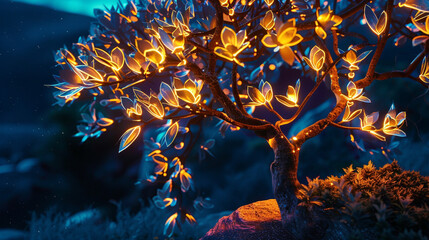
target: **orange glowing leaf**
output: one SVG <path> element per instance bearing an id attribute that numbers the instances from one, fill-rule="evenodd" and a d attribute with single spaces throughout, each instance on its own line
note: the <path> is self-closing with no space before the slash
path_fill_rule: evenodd
<path id="1" fill-rule="evenodd" d="M 267 81 L 265 82 L 262 80 L 260 83 L 260 87 L 259 89 L 262 94 L 263 94 L 265 101 L 270 102 L 272 100 L 273 96 L 273 92 L 271 84 L 268 82 Z"/>
<path id="2" fill-rule="evenodd" d="M 171 237 L 174 231 L 174 230 L 176 223 L 178 214 L 176 213 L 175 213 L 169 217 L 165 223 L 163 234 L 169 237 Z"/>
<path id="3" fill-rule="evenodd" d="M 146 102 L 145 104 L 149 112 L 155 117 L 159 119 L 161 119 L 163 118 L 165 114 L 164 109 L 162 104 L 158 98 L 154 96 L 152 96 L 149 98 L 149 102 Z"/>
<path id="4" fill-rule="evenodd" d="M 420 75 L 419 76 L 420 80 L 421 80 L 425 83 L 429 83 L 429 62 L 425 56 L 422 62 Z"/>
<path id="5" fill-rule="evenodd" d="M 387 14 L 384 10 L 382 13 L 379 19 L 375 14 L 375 13 L 369 5 L 365 5 L 364 12 L 364 17 L 367 23 L 370 28 L 375 34 L 379 35 L 383 33 L 386 27 L 388 21 L 387 20 Z"/>
<path id="6" fill-rule="evenodd" d="M 190 174 L 186 171 L 185 170 L 181 170 L 180 174 L 181 188 L 182 192 L 187 192 L 191 186 L 192 184 L 192 178 Z"/>
<path id="7" fill-rule="evenodd" d="M 164 62 L 165 58 L 165 57 L 161 52 L 156 49 L 148 49 L 150 50 L 145 50 L 143 54 L 148 60 L 157 65 L 158 65 Z"/>
<path id="8" fill-rule="evenodd" d="M 196 223 L 196 222 L 195 218 L 191 215 L 187 213 L 186 213 L 185 217 L 187 222 L 190 224 L 192 224 Z"/>
<path id="9" fill-rule="evenodd" d="M 175 139 L 178 133 L 179 129 L 179 124 L 180 123 L 176 122 L 170 126 L 166 132 L 164 138 L 165 143 L 167 146 L 167 147 L 171 145 Z"/>
<path id="10" fill-rule="evenodd" d="M 111 61 L 111 58 L 109 54 L 105 51 L 101 49 L 97 48 L 95 48 L 94 51 L 97 57 L 102 60 L 108 63 L 112 62 Z"/>
<path id="11" fill-rule="evenodd" d="M 124 64 L 125 57 L 124 56 L 123 50 L 118 47 L 116 47 L 112 50 L 111 54 L 112 62 L 114 63 L 116 70 L 121 70 Z"/>
<path id="12" fill-rule="evenodd" d="M 388 135 L 392 135 L 400 137 L 406 137 L 406 133 L 400 129 L 398 128 L 395 128 L 391 129 L 383 129 L 383 132 Z"/>
<path id="13" fill-rule="evenodd" d="M 224 27 L 222 30 L 221 35 L 221 40 L 222 42 L 225 47 L 229 45 L 237 46 L 237 36 L 235 31 L 228 27 Z"/>
<path id="14" fill-rule="evenodd" d="M 272 11 L 271 10 L 267 12 L 262 20 L 261 19 L 260 25 L 265 29 L 268 31 L 272 29 L 274 26 L 275 21 L 275 17 Z"/>
<path id="15" fill-rule="evenodd" d="M 381 141 L 386 141 L 386 138 L 383 136 L 374 131 L 369 131 L 369 133 L 370 133 Z"/>
<path id="16" fill-rule="evenodd" d="M 347 106 L 343 117 L 342 120 L 342 122 L 349 122 L 356 118 L 358 116 L 359 116 L 362 111 L 362 109 L 355 110 L 353 113 L 351 113 L 350 108 L 351 107 Z"/>
<path id="17" fill-rule="evenodd" d="M 139 74 L 143 73 L 141 71 L 141 67 L 139 63 L 133 58 L 129 56 L 126 56 L 126 63 L 129 69 L 133 71 L 135 73 Z"/>
<path id="18" fill-rule="evenodd" d="M 320 26 L 316 26 L 315 29 L 316 34 L 321 38 L 324 39 L 326 39 L 327 35 L 326 31 Z"/>
<path id="19" fill-rule="evenodd" d="M 295 59 L 295 55 L 290 47 L 286 46 L 281 48 L 280 48 L 279 52 L 283 60 L 290 65 L 293 65 Z"/>
<path id="20" fill-rule="evenodd" d="M 178 97 L 179 98 L 184 101 L 192 104 L 198 102 L 197 100 L 191 91 L 185 88 L 181 89 L 175 89 L 175 91 Z"/>
<path id="21" fill-rule="evenodd" d="M 264 96 L 258 89 L 251 86 L 248 86 L 247 90 L 248 94 L 249 97 L 252 102 L 258 105 L 260 105 L 264 104 L 266 100 Z"/>
<path id="22" fill-rule="evenodd" d="M 413 9 L 420 11 L 427 12 L 429 12 L 429 2 L 426 0 L 406 0 L 404 3 L 400 2 L 399 1 L 399 6 L 401 7 L 405 7 Z"/>
<path id="23" fill-rule="evenodd" d="M 296 107 L 297 105 L 295 103 L 285 96 L 281 95 L 277 95 L 274 97 L 278 100 L 277 101 L 284 105 L 288 107 Z"/>
<path id="24" fill-rule="evenodd" d="M 100 118 L 99 120 L 98 118 L 97 124 L 100 126 L 104 127 L 112 125 L 114 122 L 114 120 L 107 118 Z"/>
<path id="25" fill-rule="evenodd" d="M 277 45 L 273 38 L 270 34 L 265 35 L 262 39 L 262 43 L 267 47 L 270 48 L 276 47 Z"/>
<path id="26" fill-rule="evenodd" d="M 102 82 L 103 81 L 103 77 L 98 71 L 93 68 L 89 66 L 83 65 L 78 65 L 80 66 L 76 66 L 76 69 L 86 78 L 82 80 L 91 80 L 98 81 Z"/>
<path id="27" fill-rule="evenodd" d="M 141 131 L 141 127 L 140 126 L 136 126 L 129 129 L 122 135 L 119 149 L 119 153 L 126 149 L 127 148 L 136 140 L 139 135 Z"/>
<path id="28" fill-rule="evenodd" d="M 376 28 L 377 32 L 381 34 L 382 33 L 383 33 L 386 27 L 387 23 L 387 19 L 388 17 L 386 12 L 384 11 L 383 11 L 377 23 Z"/>

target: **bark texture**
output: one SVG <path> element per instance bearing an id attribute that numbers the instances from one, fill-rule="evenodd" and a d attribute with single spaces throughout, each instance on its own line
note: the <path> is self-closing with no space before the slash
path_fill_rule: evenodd
<path id="1" fill-rule="evenodd" d="M 275 154 L 275 158 L 270 167 L 272 178 L 272 182 L 273 192 L 279 206 L 283 225 L 290 222 L 294 217 L 296 207 L 298 203 L 298 199 L 297 196 L 299 192 L 300 184 L 297 178 L 298 162 L 298 156 L 299 152 L 288 140 L 283 134 L 278 134 L 273 138 L 268 140 L 269 143 Z"/>

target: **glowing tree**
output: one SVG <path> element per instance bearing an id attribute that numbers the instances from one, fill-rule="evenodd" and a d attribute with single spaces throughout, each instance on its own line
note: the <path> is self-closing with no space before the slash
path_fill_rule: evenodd
<path id="1" fill-rule="evenodd" d="M 145 132 L 154 133 L 150 129 L 158 128 L 161 133 L 145 137 L 146 159 L 154 164 L 153 173 L 147 181 L 165 182 L 153 200 L 159 208 L 169 207 L 177 211 L 166 220 L 165 234 L 171 234 L 177 224 L 196 221 L 190 212 L 182 207 L 179 195 L 192 189 L 191 171 L 185 166 L 187 155 L 196 144 L 203 120 L 217 125 L 220 131 L 246 129 L 265 139 L 273 150 L 276 157 L 271 165 L 273 191 L 281 211 L 283 224 L 293 220 L 299 200 L 301 186 L 297 179 L 298 160 L 301 147 L 306 141 L 318 135 L 329 126 L 366 132 L 380 141 L 389 141 L 391 136 L 405 137 L 405 132 L 400 129 L 406 118 L 405 112 L 397 113 L 393 105 L 384 117 L 383 123 L 378 124 L 379 112 L 368 114 L 361 108 L 372 101 L 364 94 L 364 90 L 375 81 L 396 78 L 408 78 L 427 87 L 429 79 L 429 63 L 425 57 L 428 51 L 429 28 L 428 5 L 426 1 L 371 1 L 267 0 L 188 0 L 143 0 L 139 2 L 130 1 L 107 10 L 94 10 L 98 22 L 92 26 L 90 36 L 79 40 L 74 46 L 74 53 L 64 48 L 56 52 L 56 61 L 60 69 L 54 87 L 60 90 L 54 94 L 61 106 L 80 98 L 90 101 L 82 114 L 84 124 L 79 125 L 77 136 L 81 136 L 83 141 L 90 137 L 98 137 L 109 128 L 119 124 L 130 126 L 121 138 L 119 152 L 123 151 Z M 325 117 L 307 126 L 294 136 L 289 136 L 285 129 L 297 119 L 322 83 L 327 85 L 336 101 Z M 399 47 L 409 39 L 421 51 L 406 69 L 380 73 L 375 69 L 390 38 Z M 300 91 L 301 80 L 282 76 L 278 79 L 269 79 L 265 75 L 276 68 L 293 68 L 301 70 L 303 75 L 315 79 L 310 92 Z M 271 122 L 261 118 L 260 110 L 264 108 L 279 119 Z M 209 140 L 200 148 L 207 152 L 215 142 Z M 342 51 L 338 46 L 346 44 L 351 39 L 356 43 Z M 269 82 L 279 82 L 285 88 L 274 90 Z M 102 113 L 113 115 L 122 109 L 122 116 L 104 117 Z M 204 205 L 200 198 L 195 205 Z"/>

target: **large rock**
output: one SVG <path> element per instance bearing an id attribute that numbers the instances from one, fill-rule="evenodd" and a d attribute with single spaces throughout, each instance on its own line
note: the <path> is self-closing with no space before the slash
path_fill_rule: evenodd
<path id="1" fill-rule="evenodd" d="M 258 240 L 262 239 L 267 240 L 280 240 L 295 239 L 289 232 L 282 228 L 280 212 L 277 203 L 275 199 L 269 199 L 271 200 L 260 201 L 243 206 L 239 208 L 228 216 L 222 217 L 217 223 L 202 239 L 203 240 L 223 239 L 228 240 Z"/>

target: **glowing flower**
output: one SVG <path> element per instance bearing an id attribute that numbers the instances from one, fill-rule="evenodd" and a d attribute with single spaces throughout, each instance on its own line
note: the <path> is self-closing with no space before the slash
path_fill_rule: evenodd
<path id="1" fill-rule="evenodd" d="M 217 55 L 224 58 L 230 60 L 228 61 L 233 61 L 242 66 L 243 66 L 236 57 L 251 43 L 249 42 L 245 42 L 245 41 L 247 37 L 246 30 L 242 30 L 237 33 L 232 29 L 228 27 L 224 27 L 221 33 L 221 38 L 223 46 L 223 47 L 216 46 L 214 50 Z"/>
<path id="2" fill-rule="evenodd" d="M 363 120 L 361 117 L 360 120 L 361 130 L 366 131 L 368 132 L 382 141 L 385 141 L 386 139 L 385 137 L 381 135 L 376 132 L 376 128 L 372 125 L 378 120 L 379 116 L 379 112 L 375 112 L 367 116 L 363 110 Z"/>
<path id="3" fill-rule="evenodd" d="M 165 116 L 164 108 L 161 102 L 155 94 L 153 93 L 149 96 L 140 90 L 136 88 L 133 89 L 133 90 L 136 97 L 138 101 L 142 103 L 147 109 L 150 114 L 155 117 L 159 119 L 161 119 Z"/>
<path id="4" fill-rule="evenodd" d="M 289 85 L 288 88 L 286 95 L 286 96 L 281 95 L 277 95 L 275 96 L 278 102 L 288 107 L 298 107 L 299 105 L 297 104 L 298 100 L 299 93 L 300 89 L 300 82 L 299 78 L 296 82 L 295 88 Z"/>
<path id="5" fill-rule="evenodd" d="M 360 109 L 356 110 L 352 113 L 350 109 L 350 104 L 347 104 L 343 117 L 341 121 L 342 122 L 349 122 L 356 118 L 358 116 L 359 116 L 362 111 L 362 109 Z"/>
<path id="6" fill-rule="evenodd" d="M 388 135 L 392 135 L 401 137 L 405 137 L 406 136 L 405 132 L 400 129 L 406 118 L 406 113 L 404 112 L 400 112 L 400 113 L 396 115 L 396 112 L 394 104 L 392 104 L 391 107 L 386 115 L 384 119 L 383 130 L 384 133 Z"/>
<path id="7" fill-rule="evenodd" d="M 325 52 L 316 45 L 311 49 L 309 58 L 305 57 L 303 57 L 303 58 L 309 67 L 310 67 L 317 72 L 321 70 L 325 61 Z"/>
<path id="8" fill-rule="evenodd" d="M 377 129 L 372 125 L 377 121 L 379 117 L 379 113 L 377 112 L 371 113 L 370 115 L 366 115 L 364 111 L 363 112 L 363 118 L 364 119 L 360 118 L 360 125 L 362 130 L 365 131 L 373 131 Z"/>
<path id="9" fill-rule="evenodd" d="M 249 97 L 252 102 L 249 103 L 249 105 L 257 105 L 255 106 L 266 104 L 264 103 L 269 102 L 272 100 L 273 96 L 273 91 L 271 86 L 269 82 L 264 82 L 262 79 L 259 85 L 259 91 L 256 87 L 248 86 L 247 90 L 248 94 Z"/>
<path id="10" fill-rule="evenodd" d="M 419 77 L 423 82 L 428 83 L 429 83 L 429 63 L 426 58 L 425 56 L 422 62 L 421 71 Z"/>
<path id="11" fill-rule="evenodd" d="M 268 34 L 263 37 L 262 42 L 266 47 L 271 48 L 279 48 L 280 53 L 284 61 L 291 65 L 292 65 L 295 59 L 295 55 L 290 47 L 296 45 L 302 41 L 303 37 L 299 34 L 297 34 L 297 29 L 295 26 L 295 19 L 290 19 L 285 23 L 281 23 L 281 21 L 276 19 L 275 26 L 276 34 L 272 32 Z"/>
<path id="12" fill-rule="evenodd" d="M 174 78 L 174 82 L 173 83 L 175 92 L 179 99 L 180 99 L 188 103 L 195 104 L 199 102 L 201 98 L 200 92 L 202 88 L 202 84 L 201 81 L 196 82 L 190 79 L 189 79 L 183 84 L 180 79 L 176 78 Z"/>
<path id="13" fill-rule="evenodd" d="M 327 36 L 326 30 L 331 29 L 337 26 L 342 23 L 342 19 L 340 16 L 336 15 L 333 14 L 333 10 L 330 9 L 330 5 L 329 7 L 322 10 L 319 8 L 316 13 L 317 14 L 317 18 L 315 32 L 316 30 L 317 35 L 323 39 L 325 39 Z"/>
<path id="14" fill-rule="evenodd" d="M 343 60 L 347 62 L 349 65 L 349 70 L 351 71 L 355 71 L 359 70 L 359 66 L 358 68 L 357 64 L 363 61 L 372 51 L 372 50 L 364 52 L 358 56 L 355 54 L 357 53 L 353 48 L 349 50 L 343 58 Z M 340 53 L 343 53 L 342 49 L 341 51 L 340 49 Z"/>
<path id="15" fill-rule="evenodd" d="M 120 100 L 121 100 L 121 104 L 123 108 L 126 112 L 128 116 L 128 117 L 132 118 L 141 116 L 142 114 L 142 109 L 140 104 L 136 101 L 132 101 L 130 98 L 126 97 L 121 97 Z"/>
<path id="16" fill-rule="evenodd" d="M 173 54 L 177 54 L 183 51 L 184 49 L 185 38 L 182 33 L 176 37 L 172 39 L 164 30 L 160 29 L 159 28 L 159 32 L 160 38 L 166 48 L 170 50 Z"/>
<path id="17" fill-rule="evenodd" d="M 165 61 L 165 49 L 155 40 L 152 42 L 142 39 L 136 39 L 136 46 L 140 54 L 141 54 L 148 60 L 156 65 L 157 67 Z M 156 45 L 157 47 L 154 46 Z"/>
<path id="18" fill-rule="evenodd" d="M 262 20 L 261 19 L 260 25 L 265 29 L 268 31 L 272 29 L 274 27 L 275 23 L 275 17 L 272 11 L 271 10 L 267 12 Z"/>
<path id="19" fill-rule="evenodd" d="M 368 97 L 363 96 L 363 89 L 359 88 L 356 88 L 356 86 L 354 82 L 353 81 L 349 81 L 348 85 L 347 83 L 347 88 L 348 96 L 346 96 L 346 99 L 349 101 L 359 101 L 367 103 L 371 103 L 370 99 L 366 98 Z"/>
<path id="20" fill-rule="evenodd" d="M 381 14 L 379 18 L 375 15 L 375 13 L 369 5 L 365 5 L 364 12 L 364 17 L 368 25 L 373 32 L 377 35 L 381 35 L 384 31 L 387 25 L 387 20 L 388 17 L 386 12 L 384 10 Z"/>

